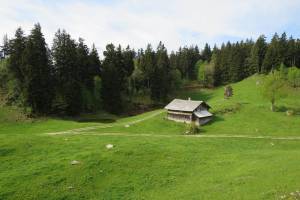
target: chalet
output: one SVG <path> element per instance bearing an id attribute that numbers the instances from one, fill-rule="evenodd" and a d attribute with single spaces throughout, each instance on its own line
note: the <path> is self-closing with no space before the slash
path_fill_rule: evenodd
<path id="1" fill-rule="evenodd" d="M 211 120 L 213 115 L 209 112 L 210 106 L 203 101 L 198 101 L 190 100 L 190 97 L 188 100 L 176 99 L 169 103 L 165 108 L 167 111 L 167 118 L 170 120 L 188 123 L 195 122 L 196 125 L 201 125 L 205 124 Z"/>

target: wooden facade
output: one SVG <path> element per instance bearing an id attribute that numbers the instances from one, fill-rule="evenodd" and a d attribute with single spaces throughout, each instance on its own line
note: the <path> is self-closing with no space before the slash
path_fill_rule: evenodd
<path id="1" fill-rule="evenodd" d="M 202 101 L 198 101 L 184 100 L 175 99 L 169 104 L 164 108 L 167 109 L 167 119 L 172 120 L 177 122 L 181 122 L 188 123 L 195 122 L 196 125 L 203 125 L 209 122 L 212 118 L 212 114 L 208 112 L 208 111 L 210 107 L 209 105 Z"/>

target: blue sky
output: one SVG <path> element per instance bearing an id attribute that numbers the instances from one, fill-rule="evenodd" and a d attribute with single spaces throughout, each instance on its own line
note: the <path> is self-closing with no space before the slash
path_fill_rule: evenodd
<path id="1" fill-rule="evenodd" d="M 34 23 L 40 22 L 44 34 L 49 45 L 51 45 L 54 34 L 58 28 L 64 29 L 71 34 L 74 39 L 80 37 L 84 38 L 89 46 L 94 42 L 100 51 L 104 49 L 106 44 L 111 42 L 117 44 L 125 45 L 129 44 L 135 48 L 146 47 L 147 42 L 156 45 L 159 41 L 163 41 L 169 50 L 176 50 L 179 46 L 197 44 L 201 49 L 207 41 L 212 47 L 215 43 L 219 45 L 223 42 L 239 40 L 249 38 L 255 39 L 261 34 L 265 34 L 269 39 L 276 32 L 281 33 L 285 31 L 289 35 L 300 38 L 300 0 L 294 0 L 200 0 L 106 0 L 88 0 L 84 1 L 74 0 L 62 0 L 58 1 L 42 0 L 0 0 L 0 37 L 7 33 L 9 37 L 12 37 L 17 27 L 21 26 L 25 31 L 28 34 Z"/>

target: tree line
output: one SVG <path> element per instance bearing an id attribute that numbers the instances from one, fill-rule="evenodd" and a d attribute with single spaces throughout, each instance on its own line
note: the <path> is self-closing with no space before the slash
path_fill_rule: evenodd
<path id="1" fill-rule="evenodd" d="M 210 81 L 210 85 L 217 86 L 239 81 L 256 73 L 267 74 L 271 71 L 278 70 L 281 64 L 287 67 L 297 66 L 299 69 L 300 65 L 300 40 L 292 37 L 287 38 L 286 32 L 279 36 L 276 32 L 269 43 L 266 41 L 266 37 L 262 34 L 255 42 L 252 40 L 241 41 L 234 43 L 228 42 L 225 44 L 223 43 L 220 48 L 215 46 L 212 51 L 211 61 L 210 61 L 209 65 L 203 66 L 202 72 L 203 80 Z M 205 76 L 209 76 L 214 78 L 205 78 Z"/>
<path id="2" fill-rule="evenodd" d="M 3 47 L 7 64 L 5 69 L 0 69 L 0 87 L 6 94 L 7 103 L 17 105 L 29 109 L 31 113 L 38 114 L 60 113 L 72 115 L 104 109 L 112 113 L 122 113 L 130 103 L 135 95 L 149 96 L 155 104 L 167 101 L 171 94 L 179 88 L 187 80 L 199 80 L 199 73 L 206 84 L 216 86 L 238 81 L 255 73 L 267 73 L 277 68 L 281 63 L 287 66 L 300 66 L 300 41 L 292 38 L 287 39 L 285 32 L 280 38 L 276 33 L 270 43 L 266 43 L 266 37 L 260 36 L 255 43 L 251 40 L 223 44 L 219 49 L 216 45 L 212 50 L 207 43 L 201 52 L 197 46 L 185 46 L 169 53 L 161 41 L 155 49 L 149 43 L 145 49 L 140 49 L 136 51 L 128 46 L 122 49 L 121 45 L 107 44 L 101 61 L 94 44 L 90 49 L 80 37 L 77 42 L 64 30 L 58 30 L 55 34 L 52 47 L 48 47 L 43 36 L 40 25 L 36 24 L 27 37 L 21 28 L 17 29 L 14 38 L 10 39 L 4 36 Z M 208 63 L 202 70 L 199 66 L 204 62 Z"/>

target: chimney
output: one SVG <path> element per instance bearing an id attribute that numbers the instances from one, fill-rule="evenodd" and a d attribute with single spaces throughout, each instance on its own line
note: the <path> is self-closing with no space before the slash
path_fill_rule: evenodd
<path id="1" fill-rule="evenodd" d="M 188 97 L 188 100 L 191 101 L 191 99 L 192 98 Z"/>

